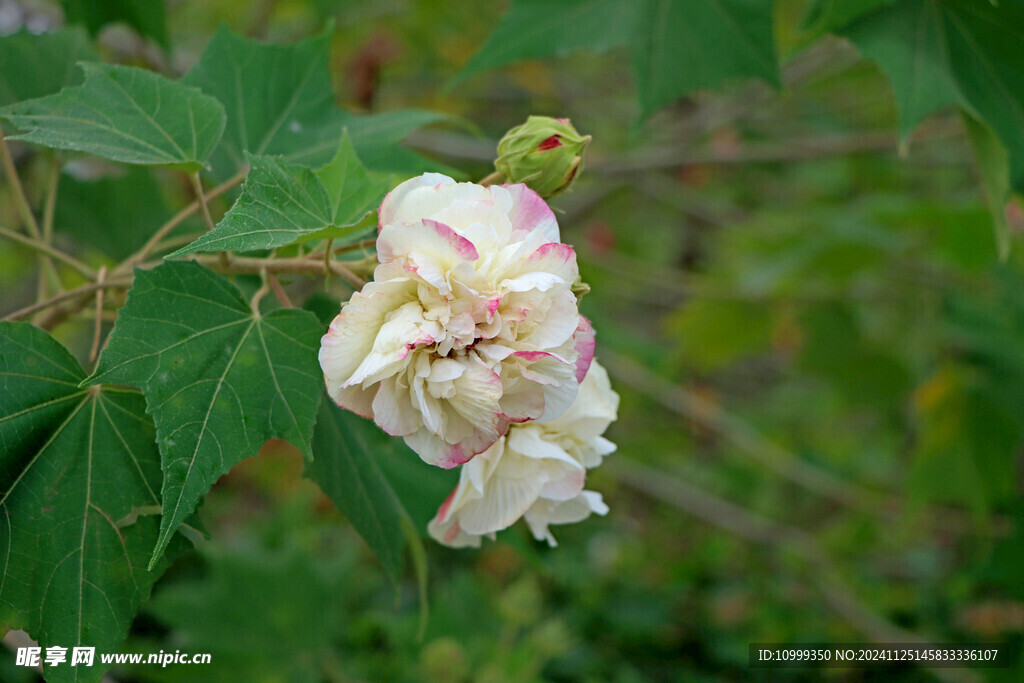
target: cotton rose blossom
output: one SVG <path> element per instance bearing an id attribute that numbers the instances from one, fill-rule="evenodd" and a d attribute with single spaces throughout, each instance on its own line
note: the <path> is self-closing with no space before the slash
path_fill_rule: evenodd
<path id="1" fill-rule="evenodd" d="M 578 275 L 574 250 L 561 242 L 556 218 L 542 199 L 525 185 L 489 186 L 461 183 L 439 174 L 426 174 L 401 183 L 384 200 L 379 210 L 378 264 L 371 281 L 344 306 L 323 338 L 319 357 L 330 396 L 341 406 L 375 421 L 386 433 L 401 437 L 426 462 L 448 468 L 464 463 L 496 442 L 512 423 L 552 420 L 562 414 L 572 402 L 593 355 L 593 334 L 588 321 L 579 315 L 572 286 Z"/>
<path id="2" fill-rule="evenodd" d="M 428 531 L 437 541 L 452 547 L 480 546 L 483 535 L 491 536 L 524 517 L 535 539 L 557 545 L 548 525 L 579 522 L 593 513 L 604 515 L 608 510 L 599 493 L 583 490 L 586 469 L 596 467 L 616 446 L 601 435 L 616 418 L 619 397 L 611 388 L 607 372 L 594 361 L 572 406 L 558 418 L 545 423 L 513 424 L 506 435 L 463 467 L 458 485 L 429 524 Z"/>

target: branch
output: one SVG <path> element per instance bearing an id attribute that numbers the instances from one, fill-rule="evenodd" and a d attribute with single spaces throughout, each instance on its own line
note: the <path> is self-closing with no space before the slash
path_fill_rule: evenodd
<path id="1" fill-rule="evenodd" d="M 285 308 L 295 308 L 279 281 L 273 273 L 266 273 L 266 278 L 279 301 Z"/>
<path id="2" fill-rule="evenodd" d="M 199 256 L 194 258 L 195 261 L 217 272 L 236 274 L 259 274 L 264 271 L 277 274 L 282 273 L 313 275 L 335 275 L 343 279 L 358 290 L 367 282 L 351 271 L 341 262 L 334 260 L 327 263 L 319 259 L 315 260 L 301 257 L 291 258 L 269 259 L 250 257 L 230 257 L 226 262 L 218 256 Z"/>
<path id="3" fill-rule="evenodd" d="M 56 295 L 46 300 L 17 310 L 3 317 L 3 321 L 13 321 L 22 319 L 49 308 L 77 298 L 83 298 L 87 303 L 90 299 L 89 295 L 98 290 L 105 289 L 125 289 L 130 287 L 132 278 L 121 275 L 117 280 L 112 276 L 101 283 L 92 283 Z"/>
<path id="4" fill-rule="evenodd" d="M 19 178 L 17 170 L 3 134 L 0 129 L 0 161 L 11 185 L 14 189 L 15 202 L 30 235 L 37 240 L 41 238 L 41 232 Z"/>
<path id="5" fill-rule="evenodd" d="M 201 180 L 198 171 L 190 174 L 190 177 L 195 194 L 201 210 L 202 215 L 208 231 L 213 230 L 214 225 L 203 189 Z"/>
<path id="6" fill-rule="evenodd" d="M 90 364 L 95 363 L 99 353 L 100 347 L 100 341 L 103 318 L 103 306 L 104 288 L 97 288 L 96 293 L 94 332 L 89 358 Z M 105 266 L 100 269 L 97 278 L 97 285 L 103 285 L 106 274 L 106 268 Z"/>
<path id="7" fill-rule="evenodd" d="M 96 271 L 73 257 L 47 244 L 39 239 L 25 236 L 0 226 L 0 236 L 28 247 L 40 253 L 61 261 L 74 269 L 88 279 L 92 280 L 96 279 Z"/>
<path id="8" fill-rule="evenodd" d="M 113 274 L 123 274 L 130 271 L 133 267 L 145 261 L 167 235 L 185 220 L 201 208 L 198 198 L 180 211 L 157 230 L 141 248 L 114 269 Z M 208 201 L 223 194 L 243 181 L 248 173 L 248 169 L 244 169 L 202 197 Z"/>
<path id="9" fill-rule="evenodd" d="M 496 184 L 504 182 L 505 178 L 504 174 L 499 171 L 495 171 L 482 179 L 477 184 L 485 186 Z"/>
<path id="10" fill-rule="evenodd" d="M 52 160 L 49 178 L 47 195 L 45 199 L 41 241 L 48 245 L 52 245 L 53 226 L 58 187 L 59 183 L 61 166 L 59 157 L 55 154 Z M 37 299 L 43 299 L 46 295 L 46 285 L 48 281 L 56 292 L 64 288 L 51 258 L 46 255 L 40 255 L 40 262 L 41 266 L 38 279 L 37 292 Z"/>

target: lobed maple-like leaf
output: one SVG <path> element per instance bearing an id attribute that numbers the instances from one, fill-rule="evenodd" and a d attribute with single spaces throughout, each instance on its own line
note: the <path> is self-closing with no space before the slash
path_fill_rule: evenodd
<path id="1" fill-rule="evenodd" d="M 145 395 L 147 410 L 155 422 L 163 472 L 161 529 L 151 560 L 157 561 L 174 533 L 217 479 L 242 459 L 255 455 L 269 437 L 285 438 L 311 458 L 310 441 L 324 382 L 316 357 L 322 328 L 311 312 L 282 308 L 264 316 L 254 313 L 238 288 L 224 278 L 193 262 L 168 262 L 152 270 L 136 270 L 134 285 L 113 329 L 97 369 L 86 383 L 113 382 L 138 387 Z"/>
<path id="2" fill-rule="evenodd" d="M 959 104 L 989 126 L 1006 148 L 1009 156 L 1011 182 L 1016 189 L 1024 189 L 1024 73 L 1019 66 L 1019 52 L 1024 36 L 1024 0 L 1006 0 L 993 4 L 982 0 L 905 0 L 884 5 L 835 30 L 838 34 L 846 36 L 883 70 L 891 82 L 900 111 L 901 134 L 907 135 L 924 116 L 943 106 Z"/>
<path id="3" fill-rule="evenodd" d="M 82 85 L 66 88 L 55 94 L 9 105 L 0 109 L 0 116 L 25 132 L 10 137 L 52 148 L 80 151 L 116 161 L 134 164 L 170 166 L 190 171 L 200 170 L 220 139 L 225 123 L 224 109 L 217 100 L 197 90 L 147 70 L 123 66 L 81 62 L 86 78 Z"/>
<path id="4" fill-rule="evenodd" d="M 411 110 L 364 115 L 352 114 L 336 106 L 330 71 L 330 32 L 288 45 L 267 44 L 241 37 L 222 27 L 203 52 L 198 62 L 181 80 L 217 97 L 224 105 L 228 118 L 226 131 L 213 161 L 216 174 L 226 177 L 247 163 L 246 153 L 261 156 L 282 156 L 289 162 L 313 168 L 329 163 L 336 153 L 346 127 L 356 150 L 368 167 L 376 170 L 415 173 L 427 170 L 426 160 L 398 144 L 411 132 L 425 125 L 451 118 L 441 113 Z"/>
<path id="5" fill-rule="evenodd" d="M 352 524 L 377 556 L 393 581 L 397 581 L 401 576 L 406 539 L 402 522 L 408 515 L 376 461 L 380 451 L 387 449 L 390 438 L 371 422 L 335 406 L 329 401 L 322 401 L 312 443 L 315 459 L 306 467 L 306 475 L 315 481 Z"/>
<path id="6" fill-rule="evenodd" d="M 84 31 L 79 28 L 65 28 L 53 32 L 38 35 L 26 32 L 0 37 L 0 63 L 3 67 L 0 71 L 0 106 L 52 94 L 66 86 L 79 84 L 83 79 L 81 71 L 77 66 L 77 62 L 95 60 L 96 56 Z"/>
<path id="7" fill-rule="evenodd" d="M 202 251 L 246 251 L 275 248 L 302 240 L 343 237 L 352 232 L 363 218 L 378 207 L 388 187 L 383 180 L 372 178 L 360 162 L 346 134 L 333 160 L 316 171 L 288 162 L 280 157 L 248 155 L 250 170 L 240 198 L 215 228 L 187 246 L 171 254 L 169 258 Z"/>
<path id="8" fill-rule="evenodd" d="M 734 78 L 754 77 L 778 84 L 778 70 L 772 30 L 772 3 L 757 0 L 557 0 L 516 0 L 490 39 L 454 80 L 455 84 L 472 74 L 523 59 L 558 56 L 580 49 L 600 51 L 628 44 L 643 117 L 694 90 L 715 87 Z"/>
<path id="9" fill-rule="evenodd" d="M 0 624 L 25 630 L 44 647 L 58 646 L 70 649 L 78 646 L 93 647 L 99 652 L 117 652 L 138 609 L 167 565 L 166 559 L 147 570 L 147 562 L 159 532 L 156 516 L 146 513 L 159 507 L 160 468 L 152 420 L 146 415 L 143 398 L 137 392 L 105 386 L 79 388 L 86 375 L 75 359 L 51 335 L 27 323 L 0 322 Z M 97 656 L 94 667 L 46 666 L 47 681 L 99 681 L 105 672 Z"/>

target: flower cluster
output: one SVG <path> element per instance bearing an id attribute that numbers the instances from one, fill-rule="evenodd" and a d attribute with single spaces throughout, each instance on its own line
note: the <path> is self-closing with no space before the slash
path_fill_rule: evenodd
<path id="1" fill-rule="evenodd" d="M 448 469 L 466 463 L 459 487 L 435 520 L 442 541 L 465 545 L 470 535 L 492 533 L 525 514 L 536 536 L 551 540 L 546 524 L 575 520 L 605 509 L 598 495 L 582 491 L 583 472 L 611 450 L 600 434 L 614 418 L 616 400 L 602 369 L 591 369 L 595 341 L 589 321 L 580 315 L 572 288 L 579 275 L 573 248 L 561 242 L 556 218 L 543 200 L 525 185 L 484 186 L 457 182 L 440 174 L 425 174 L 400 184 L 384 200 L 379 210 L 378 260 L 373 279 L 343 307 L 323 338 L 319 357 L 329 395 L 341 406 L 370 419 L 388 434 L 399 436 L 425 461 Z"/>
<path id="2" fill-rule="evenodd" d="M 565 413 L 550 422 L 513 425 L 505 436 L 462 468 L 458 485 L 429 524 L 428 531 L 439 542 L 455 547 L 479 546 L 483 535 L 491 535 L 524 517 L 535 538 L 556 545 L 548 525 L 579 522 L 594 512 L 603 516 L 608 510 L 599 493 L 583 490 L 586 469 L 598 466 L 604 457 L 615 450 L 615 445 L 601 435 L 616 418 L 619 397 L 611 388 L 606 371 L 595 361 L 581 384 L 577 399 Z"/>

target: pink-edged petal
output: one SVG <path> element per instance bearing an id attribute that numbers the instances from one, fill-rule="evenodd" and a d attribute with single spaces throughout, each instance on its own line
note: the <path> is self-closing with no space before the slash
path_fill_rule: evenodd
<path id="1" fill-rule="evenodd" d="M 544 292 L 558 285 L 572 286 L 579 274 L 575 251 L 569 245 L 554 242 L 541 245 L 525 259 L 515 262 L 504 274 L 505 279 L 499 284 L 503 292 L 521 292 L 534 289 Z"/>
<path id="2" fill-rule="evenodd" d="M 410 280 L 400 280 L 379 283 L 375 282 L 367 284 L 362 291 L 356 293 L 333 321 L 321 341 L 319 359 L 329 393 L 333 396 L 347 382 L 366 356 L 371 353 L 381 328 L 389 314 L 415 298 L 416 284 Z"/>
<path id="3" fill-rule="evenodd" d="M 544 398 L 545 406 L 543 415 L 536 419 L 538 423 L 545 423 L 557 418 L 569 408 L 578 393 L 579 384 L 575 380 L 575 366 L 568 364 L 563 360 L 551 354 L 545 354 L 522 371 L 525 378 L 533 378 L 541 388 Z"/>
<path id="4" fill-rule="evenodd" d="M 430 331 L 434 326 L 424 319 L 422 305 L 416 301 L 411 301 L 388 313 L 380 326 L 374 339 L 372 347 L 349 378 L 345 381 L 345 385 L 375 382 L 392 375 L 405 366 L 405 360 L 416 346 L 432 344 L 435 340 Z"/>
<path id="5" fill-rule="evenodd" d="M 462 262 L 474 262 L 479 258 L 474 244 L 446 224 L 430 219 L 424 219 L 418 223 L 384 225 L 377 240 L 378 255 L 382 266 L 398 260 L 405 270 L 414 273 L 446 295 L 451 292 L 447 275 Z"/>
<path id="6" fill-rule="evenodd" d="M 503 418 L 512 423 L 521 423 L 536 419 L 542 416 L 544 411 L 544 397 L 543 392 L 537 384 L 519 377 L 503 381 L 505 390 L 500 403 Z"/>
<path id="7" fill-rule="evenodd" d="M 535 192 L 523 184 L 503 185 L 513 199 L 513 207 L 509 215 L 513 230 L 513 239 L 523 239 L 522 235 L 534 231 L 541 231 L 550 242 L 560 242 L 558 223 L 554 214 L 541 197 Z"/>
<path id="8" fill-rule="evenodd" d="M 455 393 L 448 401 L 449 406 L 461 415 L 476 429 L 484 433 L 484 437 L 492 443 L 500 436 L 497 425 L 500 412 L 499 401 L 503 393 L 502 381 L 498 375 L 486 365 L 474 357 L 469 357 L 464 363 L 464 372 L 453 381 Z"/>
<path id="9" fill-rule="evenodd" d="M 595 335 L 590 320 L 580 314 L 579 319 L 579 325 L 574 336 L 574 348 L 577 354 L 576 369 L 576 378 L 578 383 L 582 383 L 587 375 L 593 361 L 596 347 Z"/>
<path id="10" fill-rule="evenodd" d="M 563 290 L 558 296 L 546 298 L 544 304 L 533 311 L 527 320 L 533 324 L 532 330 L 518 339 L 521 348 L 541 350 L 557 350 L 578 334 L 580 323 L 576 299 L 570 290 Z M 562 348 L 562 352 L 569 350 Z"/>
<path id="11" fill-rule="evenodd" d="M 500 244 L 507 242 L 512 232 L 512 226 L 509 219 L 509 213 L 512 208 L 512 199 L 502 187 L 484 187 L 470 183 L 463 183 L 448 188 L 444 191 L 450 199 L 450 203 L 435 215 L 431 217 L 449 224 L 459 232 L 475 239 L 483 239 L 482 244 L 492 250 Z M 487 226 L 482 233 L 478 226 Z"/>
<path id="12" fill-rule="evenodd" d="M 428 523 L 428 532 L 437 542 L 453 548 L 480 547 L 482 540 L 481 536 L 467 533 L 461 529 L 457 518 L 446 521 L 441 521 L 436 517 Z"/>
<path id="13" fill-rule="evenodd" d="M 336 404 L 364 418 L 373 420 L 372 402 L 379 387 L 375 386 L 367 389 L 357 385 L 348 387 L 338 387 L 333 391 L 329 390 L 329 394 Z"/>
<path id="14" fill-rule="evenodd" d="M 424 462 L 446 469 L 451 469 L 469 461 L 476 453 L 467 452 L 461 444 L 449 444 L 438 437 L 425 428 L 421 428 L 412 434 L 403 437 L 407 445 L 419 455 Z M 486 446 L 480 450 L 486 450 Z"/>
<path id="15" fill-rule="evenodd" d="M 456 183 L 453 179 L 442 174 L 434 173 L 427 173 L 403 182 L 386 195 L 379 210 L 379 228 L 402 220 L 404 215 L 408 221 L 436 214 L 444 205 L 443 199 L 438 191 L 441 186 Z"/>

